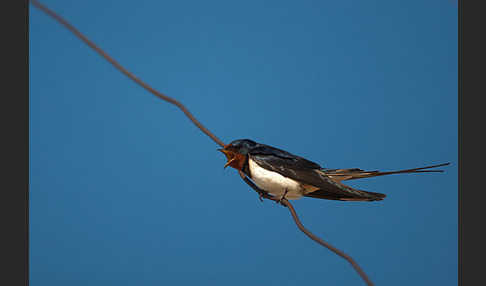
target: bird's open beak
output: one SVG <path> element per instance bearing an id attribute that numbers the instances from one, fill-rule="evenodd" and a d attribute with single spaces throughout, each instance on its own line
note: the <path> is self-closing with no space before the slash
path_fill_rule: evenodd
<path id="1" fill-rule="evenodd" d="M 228 160 L 224 166 L 224 168 L 225 168 L 231 164 L 232 162 L 236 160 L 236 158 L 235 154 L 231 151 L 229 151 L 225 149 L 216 149 L 221 152 L 226 156 L 227 160 Z"/>
<path id="2" fill-rule="evenodd" d="M 236 160 L 236 157 L 231 158 L 233 159 L 228 160 L 228 162 L 224 165 L 224 169 L 225 168 L 231 164 L 232 162 Z"/>

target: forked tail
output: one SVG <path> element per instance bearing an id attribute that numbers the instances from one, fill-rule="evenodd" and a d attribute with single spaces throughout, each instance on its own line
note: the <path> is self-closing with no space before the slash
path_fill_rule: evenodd
<path id="1" fill-rule="evenodd" d="M 424 173 L 443 172 L 443 170 L 428 170 L 428 169 L 440 167 L 445 166 L 451 163 L 444 163 L 441 164 L 423 167 L 417 168 L 383 172 L 379 171 L 365 171 L 357 168 L 351 169 L 322 169 L 321 171 L 326 175 L 332 179 L 336 181 L 342 181 L 356 179 L 366 178 L 386 175 L 408 173 Z"/>

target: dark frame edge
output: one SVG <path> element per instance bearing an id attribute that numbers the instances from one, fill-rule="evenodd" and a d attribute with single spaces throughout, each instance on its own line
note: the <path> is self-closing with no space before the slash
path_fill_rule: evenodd
<path id="1" fill-rule="evenodd" d="M 3 93 L 0 102 L 0 106 L 2 155 L 0 162 L 3 166 L 1 190 L 2 197 L 0 210 L 2 222 L 1 249 L 1 256 L 2 274 L 0 278 L 0 285 L 30 285 L 29 253 L 29 40 L 28 36 L 29 18 L 29 0 L 22 1 L 4 1 L 1 20 L 4 40 L 2 47 L 2 57 L 3 79 L 2 83 Z"/>
<path id="2" fill-rule="evenodd" d="M 481 39 L 484 16 L 479 1 L 467 1 L 465 6 L 463 0 L 458 0 L 458 47 L 459 51 L 458 72 L 459 111 L 458 140 L 459 148 L 458 152 L 459 162 L 458 183 L 459 187 L 458 206 L 458 271 L 459 285 L 480 285 L 484 278 L 483 262 L 484 244 L 486 240 L 486 234 L 483 230 L 485 213 L 484 199 L 485 193 L 483 189 L 484 152 L 486 144 L 484 137 L 484 105 L 481 101 L 485 93 L 484 74 L 486 46 Z"/>

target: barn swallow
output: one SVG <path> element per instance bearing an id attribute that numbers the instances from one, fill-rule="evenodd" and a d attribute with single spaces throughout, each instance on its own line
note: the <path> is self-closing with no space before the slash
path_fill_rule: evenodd
<path id="1" fill-rule="evenodd" d="M 365 171 L 357 168 L 347 169 L 331 169 L 323 168 L 318 164 L 283 150 L 247 139 L 239 139 L 225 145 L 223 149 L 217 149 L 226 155 L 227 161 L 224 167 L 229 166 L 243 172 L 248 177 L 262 190 L 277 198 L 294 200 L 303 197 L 345 201 L 376 201 L 383 200 L 386 196 L 385 194 L 359 190 L 353 188 L 342 183 L 342 181 L 394 174 L 409 173 L 444 172 L 441 170 L 424 170 L 449 165 L 449 163 L 404 170 L 383 172 L 379 171 Z"/>

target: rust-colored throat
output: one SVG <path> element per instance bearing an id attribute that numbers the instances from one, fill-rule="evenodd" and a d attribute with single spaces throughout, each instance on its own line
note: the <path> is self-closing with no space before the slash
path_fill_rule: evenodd
<path id="1" fill-rule="evenodd" d="M 221 149 L 217 149 L 221 152 L 226 156 L 227 160 L 226 165 L 225 163 L 224 168 L 228 167 L 229 166 L 238 170 L 242 170 L 246 157 L 238 152 L 237 152 L 227 149 L 225 145 L 225 148 Z"/>

